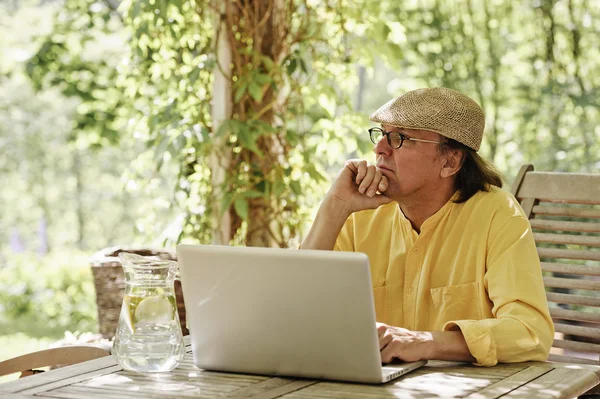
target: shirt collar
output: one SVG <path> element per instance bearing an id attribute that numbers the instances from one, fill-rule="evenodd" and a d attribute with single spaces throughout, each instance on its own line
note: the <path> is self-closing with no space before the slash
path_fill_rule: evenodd
<path id="1" fill-rule="evenodd" d="M 425 231 L 434 227 L 443 217 L 449 213 L 456 203 L 455 201 L 461 196 L 458 189 L 449 200 L 435 213 L 431 216 L 425 220 L 421 227 L 421 234 Z M 408 228 L 416 233 L 411 224 L 402 211 L 399 205 L 396 206 L 399 212 L 399 215 L 403 224 L 407 224 Z"/>

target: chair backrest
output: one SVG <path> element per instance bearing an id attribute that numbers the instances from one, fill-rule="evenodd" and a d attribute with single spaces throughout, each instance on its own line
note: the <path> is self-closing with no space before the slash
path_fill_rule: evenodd
<path id="1" fill-rule="evenodd" d="M 65 347 L 55 348 L 43 350 L 27 354 L 0 362 L 0 376 L 20 372 L 22 377 L 34 374 L 34 369 L 51 366 L 66 366 L 110 355 L 110 353 L 103 349 L 91 346 L 67 346 Z"/>
<path id="2" fill-rule="evenodd" d="M 600 178 L 600 174 L 544 172 L 535 172 L 532 165 L 523 165 L 514 183 L 511 191 L 520 202 L 531 223 L 541 262 L 550 310 L 555 326 L 556 334 L 549 360 L 595 364 L 600 364 Z"/>

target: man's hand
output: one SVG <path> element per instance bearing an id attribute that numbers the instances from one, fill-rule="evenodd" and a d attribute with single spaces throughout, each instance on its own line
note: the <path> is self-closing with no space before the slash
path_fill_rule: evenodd
<path id="1" fill-rule="evenodd" d="M 460 330 L 448 331 L 436 331 L 430 332 L 412 331 L 403 328 L 390 326 L 382 323 L 376 323 L 379 339 L 382 363 L 389 363 L 395 358 L 408 362 L 423 360 L 445 360 L 454 361 L 475 362 L 476 360 L 471 354 L 463 335 Z"/>
<path id="2" fill-rule="evenodd" d="M 306 238 L 299 248 L 308 249 L 330 250 L 334 249 L 336 240 L 345 222 L 352 213 L 366 209 L 373 209 L 393 201 L 383 194 L 388 187 L 388 179 L 373 165 L 368 165 L 366 161 L 360 160 L 349 160 L 339 174 L 321 205 L 314 222 Z"/>
<path id="3" fill-rule="evenodd" d="M 388 180 L 376 166 L 367 164 L 365 160 L 348 160 L 336 179 L 327 195 L 333 197 L 342 202 L 346 205 L 348 214 L 366 209 L 373 209 L 393 201 L 383 194 L 388 187 Z"/>
<path id="4" fill-rule="evenodd" d="M 382 323 L 376 323 L 378 332 L 382 363 L 390 363 L 394 358 L 407 362 L 411 362 L 430 358 L 431 347 L 433 343 L 433 339 L 431 333 L 425 332 L 417 332 L 398 327 L 389 326 Z"/>

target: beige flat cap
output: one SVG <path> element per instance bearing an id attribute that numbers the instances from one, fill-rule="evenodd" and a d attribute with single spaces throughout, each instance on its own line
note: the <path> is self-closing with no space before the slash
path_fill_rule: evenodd
<path id="1" fill-rule="evenodd" d="M 371 121 L 400 128 L 413 129 L 432 131 L 444 136 L 455 140 L 477 151 L 480 147 L 485 125 L 485 118 L 483 110 L 477 103 L 467 96 L 455 90 L 440 87 L 414 90 L 390 101 L 374 112 L 370 117 Z"/>

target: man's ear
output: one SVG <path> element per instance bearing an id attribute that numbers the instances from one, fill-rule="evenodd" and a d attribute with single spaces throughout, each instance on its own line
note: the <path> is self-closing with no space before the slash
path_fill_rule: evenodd
<path id="1" fill-rule="evenodd" d="M 448 178 L 453 176 L 457 174 L 461 167 L 464 161 L 466 155 L 464 152 L 457 149 L 453 149 L 446 151 L 443 155 L 442 164 L 442 168 L 439 175 L 443 178 Z"/>

